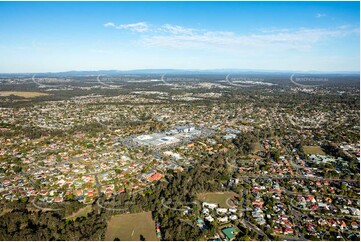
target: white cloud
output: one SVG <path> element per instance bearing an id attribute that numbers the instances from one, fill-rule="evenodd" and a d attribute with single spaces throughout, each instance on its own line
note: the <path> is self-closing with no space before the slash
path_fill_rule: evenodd
<path id="1" fill-rule="evenodd" d="M 166 24 L 164 25 L 163 25 L 161 30 L 168 32 L 172 34 L 184 34 L 189 35 L 193 34 L 194 29 L 184 27 L 175 25 Z"/>
<path id="2" fill-rule="evenodd" d="M 274 47 L 290 49 L 309 49 L 319 42 L 332 38 L 340 38 L 350 34 L 355 33 L 356 29 L 344 28 L 325 29 L 319 28 L 303 28 L 291 30 L 291 29 L 286 31 L 283 29 L 278 30 L 274 29 L 253 34 L 240 35 L 233 32 L 215 31 L 205 31 L 193 30 L 192 33 L 183 34 L 153 35 L 148 36 L 142 39 L 143 44 L 150 47 L 155 46 L 161 46 L 177 48 L 222 48 L 231 49 L 248 48 L 252 47 L 257 48 L 272 48 Z"/>
<path id="3" fill-rule="evenodd" d="M 167 47 L 179 49 L 208 49 L 212 50 L 217 49 L 234 51 L 235 50 L 243 50 L 249 48 L 259 50 L 263 48 L 270 49 L 287 49 L 308 50 L 322 41 L 334 38 L 341 38 L 351 34 L 359 33 L 359 29 L 353 29 L 349 26 L 342 26 L 334 28 L 309 28 L 289 29 L 275 28 L 263 29 L 251 34 L 238 34 L 234 32 L 226 31 L 208 31 L 203 29 L 189 28 L 177 25 L 165 24 L 160 27 L 152 27 L 145 22 L 141 22 L 129 24 L 116 25 L 111 22 L 104 24 L 105 27 L 113 27 L 117 29 L 123 29 L 140 33 L 148 32 L 149 34 L 140 36 L 140 41 L 144 46 L 151 47 Z"/>
<path id="4" fill-rule="evenodd" d="M 115 24 L 112 22 L 107 22 L 109 23 L 105 23 L 104 26 L 105 27 L 115 27 Z"/>
<path id="5" fill-rule="evenodd" d="M 270 28 L 266 28 L 266 29 L 264 28 L 259 30 L 263 33 L 273 33 L 278 32 L 276 33 L 283 32 L 287 32 L 291 31 L 290 29 L 286 28 L 277 28 L 274 27 Z"/>
<path id="6" fill-rule="evenodd" d="M 143 22 L 139 22 L 137 23 L 129 24 L 125 24 L 119 25 L 115 28 L 120 29 L 126 29 L 135 32 L 147 32 L 149 29 L 149 27 L 147 23 Z"/>
<path id="7" fill-rule="evenodd" d="M 138 32 L 140 33 L 149 31 L 149 26 L 146 22 L 142 22 L 127 24 L 123 24 L 117 25 L 111 22 L 107 22 L 109 23 L 104 24 L 104 27 L 112 27 L 118 29 L 124 29 L 129 30 L 133 32 Z"/>
<path id="8" fill-rule="evenodd" d="M 321 13 L 317 13 L 315 17 L 318 18 L 326 17 L 328 15 Z"/>

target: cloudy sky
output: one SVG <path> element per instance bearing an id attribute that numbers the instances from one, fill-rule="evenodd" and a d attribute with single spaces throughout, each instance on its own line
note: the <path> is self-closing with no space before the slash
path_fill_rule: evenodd
<path id="1" fill-rule="evenodd" d="M 34 3 L 24 2 L 0 2 L 0 72 L 39 72 L 81 70 L 100 70 L 117 69 L 121 70 L 159 68 L 200 69 L 229 68 L 275 70 L 359 71 L 360 61 L 360 30 L 359 2 L 182 2 L 109 2 L 105 3 L 93 2 L 55 2 L 51 3 L 39 2 Z"/>

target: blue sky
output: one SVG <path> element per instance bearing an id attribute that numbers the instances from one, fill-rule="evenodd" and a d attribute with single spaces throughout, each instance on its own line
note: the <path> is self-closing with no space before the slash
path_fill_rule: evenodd
<path id="1" fill-rule="evenodd" d="M 225 68 L 278 70 L 359 71 L 360 63 L 359 2 L 0 2 L 0 72 L 46 72 L 74 70 L 96 70 L 117 69 L 121 70 L 159 68 L 204 69 Z"/>

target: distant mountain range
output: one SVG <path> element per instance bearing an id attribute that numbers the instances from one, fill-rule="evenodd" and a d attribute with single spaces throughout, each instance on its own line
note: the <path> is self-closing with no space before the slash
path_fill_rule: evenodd
<path id="1" fill-rule="evenodd" d="M 11 76 L 15 75 L 19 76 L 30 75 L 35 75 L 58 76 L 80 76 L 99 75 L 103 74 L 103 75 L 136 74 L 160 74 L 158 75 L 167 74 L 182 74 L 186 75 L 207 74 L 290 74 L 294 73 L 313 74 L 343 74 L 360 75 L 360 72 L 354 71 L 335 71 L 331 72 L 319 71 L 297 71 L 273 70 L 239 69 L 210 69 L 206 70 L 194 69 L 136 69 L 134 70 L 108 70 L 86 71 L 74 71 L 54 72 L 32 73 L 0 73 L 1 76 Z"/>

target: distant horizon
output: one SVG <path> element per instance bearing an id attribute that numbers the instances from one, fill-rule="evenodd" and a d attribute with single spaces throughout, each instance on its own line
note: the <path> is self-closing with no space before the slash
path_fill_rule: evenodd
<path id="1" fill-rule="evenodd" d="M 69 70 L 116 70 L 157 69 L 161 66 L 167 66 L 173 69 L 235 69 L 232 67 L 243 67 L 254 70 L 312 70 L 320 72 L 338 72 L 351 71 L 360 72 L 360 2 L 0 2 L 1 13 L 0 18 L 0 73 L 29 73 L 62 72 Z"/>
<path id="2" fill-rule="evenodd" d="M 119 72 L 120 74 L 123 72 L 127 73 L 132 72 L 142 72 L 146 73 L 148 71 L 150 75 L 152 71 L 154 74 L 158 74 L 162 73 L 167 74 L 164 72 L 168 71 L 176 73 L 177 72 L 197 72 L 204 73 L 208 72 L 225 73 L 229 72 L 232 73 L 262 72 L 267 73 L 267 72 L 278 73 L 308 73 L 313 74 L 311 73 L 320 74 L 360 74 L 360 71 L 344 70 L 329 71 L 309 70 L 286 70 L 264 69 L 252 69 L 230 68 L 225 68 L 203 69 L 193 69 L 171 68 L 141 68 L 137 69 L 114 69 L 92 70 L 75 70 L 53 71 L 27 72 L 0 72 L 0 75 L 26 74 L 57 74 L 75 72 L 80 72 L 78 73 L 85 72 Z"/>

